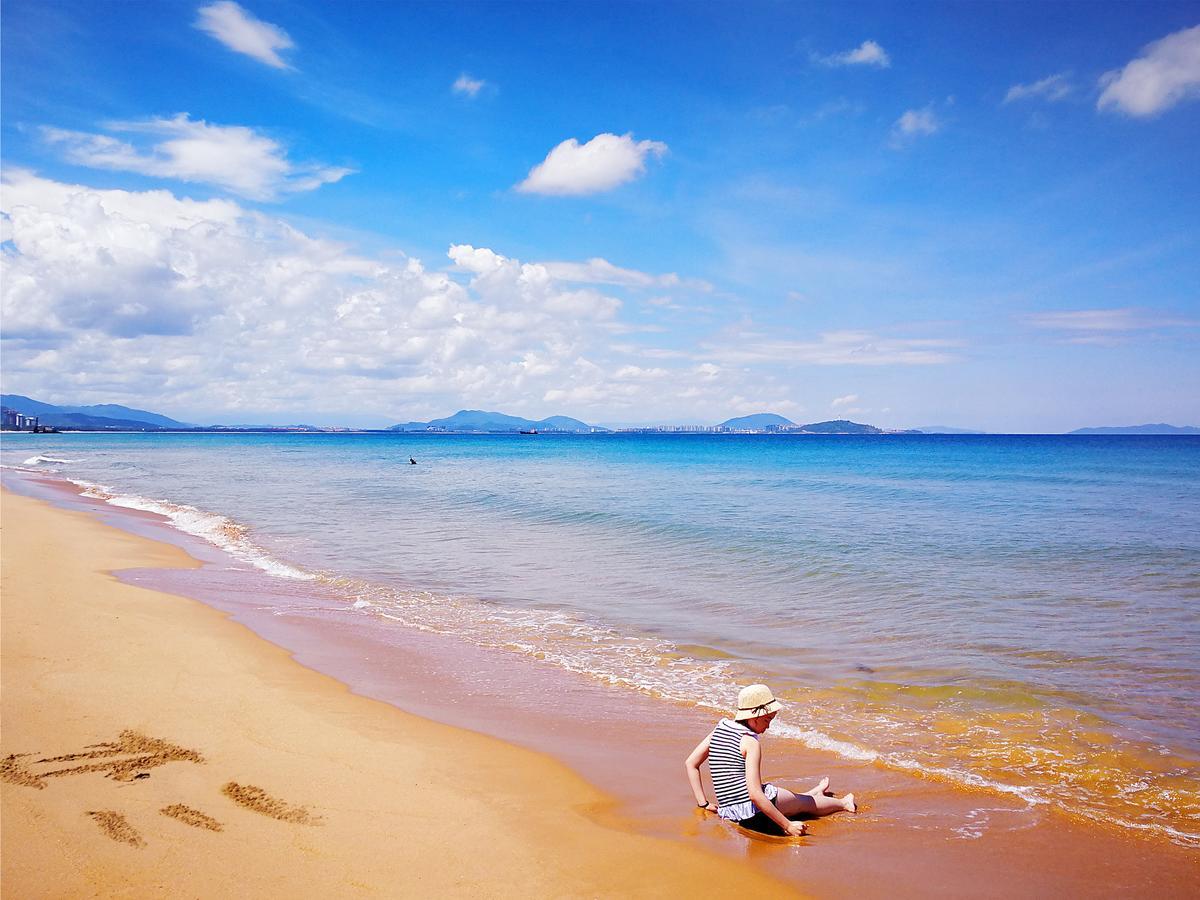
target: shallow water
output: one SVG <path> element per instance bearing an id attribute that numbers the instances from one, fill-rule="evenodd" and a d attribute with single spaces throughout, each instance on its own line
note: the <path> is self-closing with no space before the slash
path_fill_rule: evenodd
<path id="1" fill-rule="evenodd" d="M 280 597 L 333 596 L 375 629 L 411 626 L 452 634 L 670 699 L 723 709 L 739 682 L 767 680 L 792 706 L 779 734 L 847 756 L 1068 807 L 1080 815 L 1123 822 L 1200 846 L 1200 655 L 1195 650 L 1200 632 L 1200 439 L 1181 437 L 771 436 L 5 435 L 0 451 L 3 464 L 59 474 L 120 505 L 153 510 L 280 580 Z"/>

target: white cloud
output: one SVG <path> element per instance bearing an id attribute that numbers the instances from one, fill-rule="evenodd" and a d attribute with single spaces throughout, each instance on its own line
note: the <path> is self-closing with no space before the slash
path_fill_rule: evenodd
<path id="1" fill-rule="evenodd" d="M 675 286 L 679 284 L 679 277 L 671 273 L 661 276 L 656 276 L 634 270 L 617 267 L 605 259 L 596 257 L 583 262 L 547 262 L 543 264 L 554 277 L 573 282 L 609 284 L 632 287 Z"/>
<path id="2" fill-rule="evenodd" d="M 534 311 L 594 320 L 611 319 L 621 307 L 620 301 L 591 290 L 567 290 L 557 283 L 545 266 L 521 262 L 498 254 L 487 248 L 476 248 L 470 245 L 451 245 L 448 254 L 457 267 L 474 275 L 471 284 L 472 290 L 484 300 L 495 299 L 507 302 L 518 300 L 521 313 L 528 316 Z"/>
<path id="3" fill-rule="evenodd" d="M 574 138 L 565 140 L 550 151 L 545 160 L 534 167 L 523 182 L 515 187 L 520 192 L 554 195 L 583 195 L 607 191 L 632 180 L 644 173 L 646 157 L 651 155 L 660 158 L 668 151 L 667 144 L 651 140 L 635 141 L 630 133 L 620 136 L 604 132 L 582 145 Z"/>
<path id="4" fill-rule="evenodd" d="M 627 365 L 620 368 L 614 373 L 613 378 L 620 380 L 659 379 L 667 377 L 671 374 L 668 370 L 658 367 L 651 367 L 645 368 L 634 365 Z"/>
<path id="5" fill-rule="evenodd" d="M 487 84 L 485 80 L 473 78 L 466 73 L 461 73 L 452 85 L 452 90 L 456 93 L 474 99 Z"/>
<path id="6" fill-rule="evenodd" d="M 897 365 L 935 365 L 953 362 L 958 358 L 952 351 L 960 346 L 959 342 L 945 339 L 893 339 L 859 331 L 823 332 L 816 341 L 785 340 L 763 335 L 745 335 L 742 339 L 704 346 L 709 355 L 729 365 L 775 362 L 789 364 L 886 366 Z"/>
<path id="7" fill-rule="evenodd" d="M 336 182 L 354 170 L 342 167 L 294 163 L 288 159 L 284 145 L 247 127 L 212 125 L 181 112 L 172 118 L 160 118 L 134 122 L 107 123 L 107 131 L 142 137 L 140 145 L 106 135 L 43 127 L 42 134 L 47 141 L 61 148 L 67 161 L 88 167 L 132 172 L 148 176 L 215 185 L 252 200 L 274 200 L 282 193 L 313 190 L 324 184 Z"/>
<path id="8" fill-rule="evenodd" d="M 544 265 L 523 262 L 487 248 L 458 243 L 448 248 L 449 272 L 397 255 L 369 256 L 228 200 L 188 201 L 165 191 L 104 190 L 46 180 L 26 171 L 8 169 L 0 193 L 6 242 L 0 254 L 0 316 L 6 389 L 62 402 L 117 402 L 172 411 L 191 421 L 209 421 L 218 409 L 229 422 L 263 421 L 259 413 L 299 422 L 307 411 L 340 422 L 363 416 L 401 421 L 433 417 L 469 405 L 527 414 L 569 413 L 591 421 L 712 420 L 716 412 L 749 404 L 784 410 L 796 385 L 797 365 L 911 365 L 951 360 L 951 342 L 891 339 L 863 333 L 831 333 L 809 341 L 720 334 L 707 346 L 673 332 L 670 347 L 656 347 L 618 334 L 649 326 L 642 318 L 658 310 L 639 301 L 627 323 L 623 304 L 596 286 L 559 279 Z"/>
<path id="9" fill-rule="evenodd" d="M 1131 116 L 1142 117 L 1154 116 L 1187 99 L 1200 96 L 1200 24 L 1171 34 L 1144 47 L 1142 55 L 1127 64 L 1123 69 L 1110 71 L 1101 77 L 1099 84 L 1103 89 L 1096 107 L 1101 110 L 1114 109 Z"/>
<path id="10" fill-rule="evenodd" d="M 858 402 L 859 396 L 855 394 L 845 395 L 847 396 L 838 397 L 831 401 L 831 408 L 836 409 L 843 407 L 850 406 Z"/>
<path id="11" fill-rule="evenodd" d="M 815 57 L 817 62 L 829 66 L 868 65 L 884 68 L 890 67 L 891 62 L 890 57 L 883 47 L 872 40 L 865 40 L 858 48 L 822 57 Z"/>
<path id="12" fill-rule="evenodd" d="M 269 66 L 282 69 L 292 68 L 279 56 L 278 51 L 291 49 L 295 45 L 288 34 L 278 26 L 258 19 L 232 0 L 219 0 L 213 3 L 200 7 L 194 27 L 207 33 L 233 51 L 249 56 Z"/>
<path id="13" fill-rule="evenodd" d="M 1193 320 L 1154 313 L 1134 308 L 1112 308 L 1102 309 L 1039 312 L 1023 316 L 1023 321 L 1032 327 L 1059 331 L 1067 334 L 1072 342 L 1083 343 L 1112 343 L 1115 339 L 1128 333 L 1163 328 L 1200 326 L 1200 320 Z"/>
<path id="14" fill-rule="evenodd" d="M 622 303 L 591 288 L 580 290 L 553 278 L 544 267 L 511 259 L 487 248 L 454 245 L 448 255 L 465 277 L 428 270 L 416 259 L 370 259 L 332 241 L 311 237 L 281 221 L 224 200 L 201 202 L 177 198 L 167 191 L 129 192 L 58 183 L 10 169 L 3 184 L 3 217 L 7 230 L 0 293 L 6 383 L 37 394 L 113 401 L 169 397 L 171 408 L 238 411 L 341 410 L 406 418 L 442 414 L 464 402 L 483 405 L 539 404 L 549 390 L 582 401 L 642 407 L 661 390 L 648 385 L 684 377 L 646 366 L 609 376 L 629 363 L 608 364 L 610 329 Z"/>
<path id="15" fill-rule="evenodd" d="M 1005 104 L 1030 98 L 1041 98 L 1047 101 L 1054 102 L 1063 99 L 1071 93 L 1072 87 L 1065 73 L 1058 73 L 1028 84 L 1017 84 L 1009 88 L 1004 99 Z"/>
<path id="16" fill-rule="evenodd" d="M 928 136 L 936 133 L 941 129 L 941 124 L 933 110 L 932 105 L 921 109 L 910 109 L 904 112 L 893 125 L 891 140 L 892 146 L 903 146 L 921 136 Z"/>
<path id="17" fill-rule="evenodd" d="M 583 262 L 555 261 L 542 263 L 552 276 L 561 280 L 579 283 L 604 284 L 635 288 L 677 288 L 682 287 L 710 293 L 713 289 L 711 284 L 701 279 L 684 279 L 674 272 L 657 275 L 616 266 L 604 258 L 594 257 Z"/>

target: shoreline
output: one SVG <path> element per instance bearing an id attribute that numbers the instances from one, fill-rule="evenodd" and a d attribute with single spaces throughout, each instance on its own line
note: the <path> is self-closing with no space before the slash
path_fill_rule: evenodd
<path id="1" fill-rule="evenodd" d="M 355 693 L 547 752 L 621 801 L 598 814 L 607 827 L 672 839 L 672 845 L 686 849 L 680 840 L 750 863 L 736 866 L 747 877 L 756 870 L 776 874 L 819 895 L 951 895 L 973 887 L 978 894 L 981 874 L 1013 889 L 1013 857 L 1023 866 L 1016 879 L 1024 890 L 1086 888 L 1094 894 L 1150 885 L 1163 894 L 1184 896 L 1196 873 L 1193 853 L 1164 847 L 1149 864 L 1143 857 L 1159 843 L 1069 822 L 1051 810 L 1025 810 L 1021 804 L 873 769 L 870 765 L 836 760 L 814 751 L 770 745 L 768 777 L 781 776 L 787 784 L 810 773 L 833 774 L 835 786 L 866 797 L 865 815 L 822 820 L 803 847 L 748 839 L 730 829 L 681 812 L 688 793 L 680 772 L 682 756 L 711 724 L 711 714 L 563 675 L 547 675 L 535 662 L 506 660 L 478 648 L 464 657 L 461 643 L 404 629 L 389 646 L 381 646 L 325 620 L 319 641 L 314 640 L 312 624 L 252 612 L 215 597 L 201 598 L 290 652 L 302 665 L 332 674 Z M 506 708 L 498 693 L 472 695 L 470 680 L 448 671 L 448 658 L 473 673 L 486 672 L 490 679 L 507 664 L 497 684 L 532 680 L 547 691 L 565 691 L 575 713 L 562 717 L 539 717 L 521 709 Z M 173 593 L 196 593 L 179 589 L 195 572 L 159 569 L 149 573 L 125 573 L 123 580 L 170 581 Z M 605 745 L 637 744 L 646 766 L 629 777 L 629 752 L 605 761 Z M 947 821 L 978 825 L 980 834 L 951 834 Z M 939 868 L 939 885 L 930 886 L 921 871 L 931 864 Z M 106 518 L 128 522 L 133 513 L 108 508 Z M 429 697 L 455 696 L 452 707 L 440 709 Z M 390 664 L 381 672 L 364 662 L 385 656 Z M 610 732 L 599 740 L 590 728 L 602 722 Z M 654 721 L 653 734 L 637 723 Z M 862 871 L 863 859 L 871 860 L 871 871 Z M 931 823 L 913 827 L 914 818 Z"/>
<path id="2" fill-rule="evenodd" d="M 409 714 L 350 692 L 339 681 L 292 662 L 288 653 L 196 601 L 124 584 L 108 573 L 117 569 L 198 566 L 182 550 L 103 526 L 86 515 L 3 492 L 4 662 L 3 874 L 6 891 L 22 897 L 80 895 L 382 894 L 597 896 L 603 894 L 663 896 L 722 887 L 786 893 L 785 885 L 699 850 L 597 824 L 612 801 L 549 757 Z"/>

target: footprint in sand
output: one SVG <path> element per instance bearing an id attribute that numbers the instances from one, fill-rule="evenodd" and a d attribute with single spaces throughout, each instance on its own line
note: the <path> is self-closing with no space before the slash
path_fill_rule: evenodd
<path id="1" fill-rule="evenodd" d="M 191 826 L 217 832 L 223 831 L 223 825 L 219 822 L 200 811 L 182 804 L 173 804 L 160 810 L 161 814 L 171 817 Z"/>
<path id="2" fill-rule="evenodd" d="M 109 810 L 88 811 L 87 815 L 92 818 L 106 835 L 115 841 L 128 844 L 135 847 L 145 847 L 145 842 L 141 836 L 120 813 Z"/>
<path id="3" fill-rule="evenodd" d="M 323 819 L 313 814 L 304 806 L 292 806 L 269 795 L 259 787 L 228 782 L 222 789 L 222 793 L 243 807 L 273 818 L 290 823 L 308 825 L 323 825 Z"/>

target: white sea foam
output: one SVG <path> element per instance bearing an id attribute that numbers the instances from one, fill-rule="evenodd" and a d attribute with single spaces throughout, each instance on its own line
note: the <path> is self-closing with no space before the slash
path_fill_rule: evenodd
<path id="1" fill-rule="evenodd" d="M 172 526 L 183 532 L 205 540 L 236 558 L 274 576 L 300 580 L 313 580 L 316 576 L 277 559 L 247 538 L 247 527 L 218 514 L 204 511 L 192 506 L 179 504 L 164 500 L 155 500 L 135 495 L 117 493 L 110 487 L 72 478 L 71 482 L 84 489 L 83 496 L 100 499 L 113 506 L 154 513 L 167 519 Z"/>
<path id="2" fill-rule="evenodd" d="M 1011 785 L 984 778 L 972 772 L 930 765 L 898 754 L 883 754 L 878 757 L 881 764 L 895 768 L 919 772 L 923 775 L 971 787 L 1017 796 L 1030 807 L 1051 802 L 1047 798 L 1039 796 L 1033 788 Z"/>
<path id="3" fill-rule="evenodd" d="M 1036 817 L 1027 815 L 1030 809 L 1015 809 L 1007 807 L 980 807 L 968 811 L 964 817 L 965 821 L 951 830 L 965 840 L 977 840 L 992 826 L 993 819 L 1005 816 L 1019 816 L 1012 824 L 1004 826 L 1005 830 L 1015 830 L 1033 827 L 1038 821 Z"/>
<path id="4" fill-rule="evenodd" d="M 773 731 L 783 736 L 799 741 L 810 748 L 829 752 L 847 759 L 869 762 L 879 759 L 879 752 L 845 741 L 841 741 L 814 729 L 806 729 L 785 723 L 781 723 L 773 727 Z"/>
<path id="5" fill-rule="evenodd" d="M 1118 825 L 1122 827 L 1155 833 L 1161 835 L 1178 844 L 1193 849 L 1200 849 L 1200 833 L 1185 832 L 1160 823 L 1140 823 L 1114 818 L 1089 810 L 1080 810 L 1082 815 L 1095 821 Z"/>
<path id="6" fill-rule="evenodd" d="M 48 464 L 65 465 L 79 462 L 81 460 L 59 458 L 42 455 L 36 455 L 21 463 L 25 466 L 34 466 Z"/>

